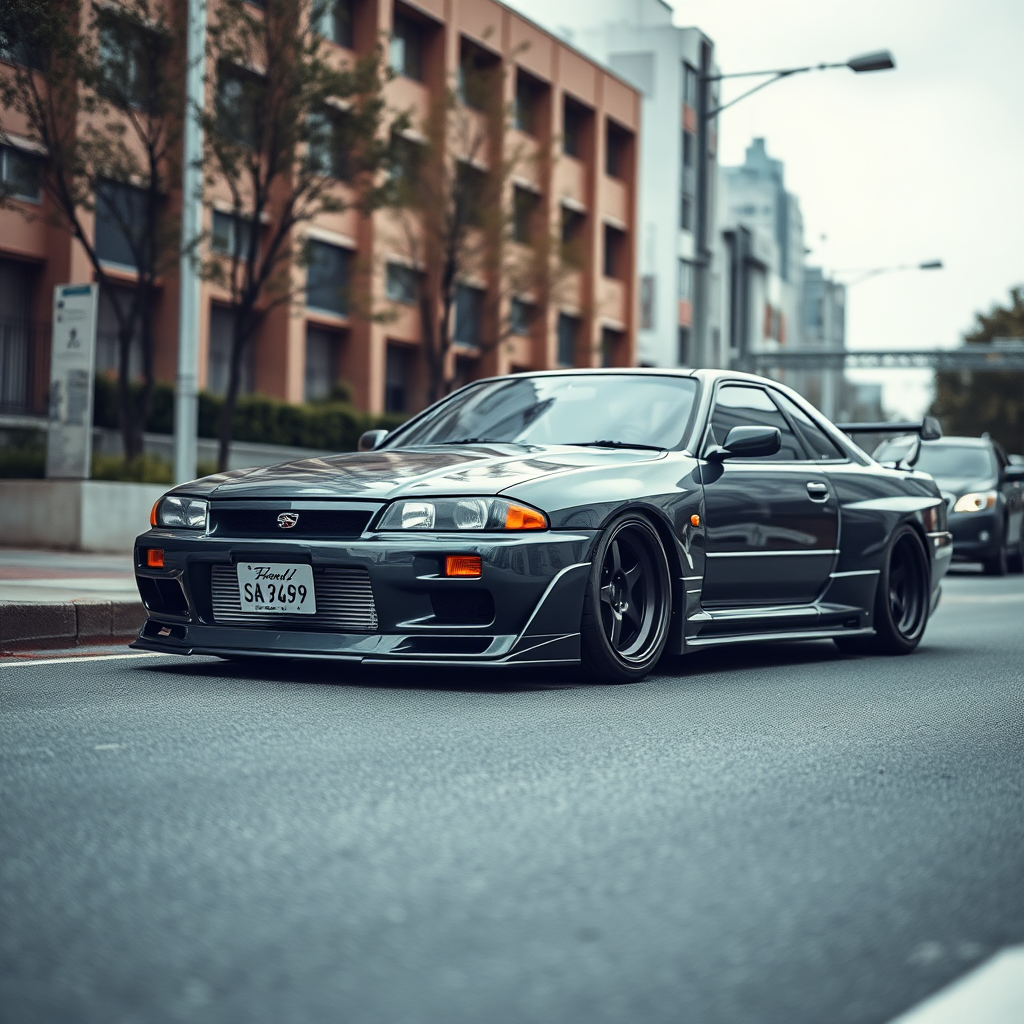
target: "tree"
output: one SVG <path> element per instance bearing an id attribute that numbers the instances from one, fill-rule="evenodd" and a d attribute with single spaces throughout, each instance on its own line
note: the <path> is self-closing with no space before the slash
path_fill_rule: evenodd
<path id="1" fill-rule="evenodd" d="M 453 351 L 460 342 L 479 355 L 493 350 L 514 334 L 529 334 L 569 283 L 580 262 L 578 244 L 565 245 L 551 227 L 550 213 L 538 193 L 513 185 L 519 175 L 529 181 L 528 164 L 539 162 L 537 178 L 545 178 L 551 156 L 540 143 L 533 155 L 511 142 L 511 112 L 502 99 L 500 64 L 483 60 L 471 47 L 460 65 L 457 82 L 443 90 L 433 103 L 418 138 L 397 139 L 388 203 L 396 214 L 399 238 L 391 240 L 415 272 L 415 298 L 427 371 L 428 403 L 449 392 L 455 380 Z M 472 309 L 480 329 L 472 338 L 457 338 L 460 297 L 463 317 Z"/>
<path id="2" fill-rule="evenodd" d="M 173 268 L 179 257 L 179 237 L 166 197 L 179 180 L 176 153 L 183 113 L 179 70 L 184 63 L 183 0 L 122 0 L 117 6 L 73 0 L 6 0 L 0 19 L 0 45 L 13 61 L 0 82 L 0 142 L 35 149 L 45 155 L 34 167 L 50 218 L 81 243 L 117 323 L 118 379 L 118 419 L 127 460 L 142 454 L 144 426 L 152 400 L 155 299 L 161 274 Z M 127 298 L 109 269 L 109 254 L 100 243 L 100 235 L 118 252 L 118 261 L 134 268 L 134 284 Z M 133 340 L 138 340 L 142 371 L 141 388 L 132 388 L 131 363 Z M 0 202 L 31 218 L 28 208 L 0 190 Z"/>
<path id="3" fill-rule="evenodd" d="M 297 285 L 294 270 L 312 264 L 311 244 L 300 237 L 302 226 L 325 214 L 337 214 L 354 207 L 367 214 L 383 200 L 379 173 L 390 160 L 391 142 L 383 127 L 387 110 L 382 90 L 387 79 L 381 47 L 353 62 L 344 59 L 325 43 L 346 7 L 331 0 L 268 0 L 258 7 L 243 0 L 220 0 L 209 33 L 209 59 L 216 77 L 214 102 L 201 111 L 206 151 L 206 189 L 208 198 L 223 188 L 231 198 L 231 227 L 224 257 L 213 255 L 204 265 L 205 276 L 227 288 L 232 318 L 228 382 L 220 433 L 218 464 L 227 467 L 233 417 L 239 391 L 243 359 L 263 317 L 274 307 L 289 304 L 310 285 Z M 339 263 L 327 280 L 320 280 L 317 286 L 345 293 L 344 266 Z"/>
<path id="4" fill-rule="evenodd" d="M 951 434 L 974 436 L 987 432 L 1009 452 L 1024 453 L 1024 371 L 938 371 L 935 376 L 935 399 L 931 409 L 932 414 L 940 418 L 944 430 Z M 1014 338 L 1024 340 L 1024 285 L 1010 289 L 1010 301 L 1006 306 L 996 305 L 988 314 L 978 313 L 976 327 L 965 336 L 965 343 L 990 343 L 998 339 Z"/>

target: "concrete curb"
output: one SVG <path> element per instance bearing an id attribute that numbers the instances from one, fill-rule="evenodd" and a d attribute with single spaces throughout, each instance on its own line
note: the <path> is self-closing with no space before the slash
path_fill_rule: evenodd
<path id="1" fill-rule="evenodd" d="M 0 602 L 0 650 L 29 645 L 58 645 L 69 646 L 79 643 L 94 643 L 132 637 L 138 632 L 146 618 L 145 609 L 139 600 L 82 600 L 78 601 L 44 603 Z"/>

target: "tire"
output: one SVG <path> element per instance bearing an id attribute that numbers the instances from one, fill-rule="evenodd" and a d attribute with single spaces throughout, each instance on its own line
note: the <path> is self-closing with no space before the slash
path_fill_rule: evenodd
<path id="1" fill-rule="evenodd" d="M 897 530 L 891 539 L 879 579 L 874 608 L 874 636 L 836 638 L 835 643 L 844 653 L 901 655 L 911 653 L 921 641 L 929 616 L 931 575 L 928 554 L 917 532 L 905 524 Z"/>
<path id="2" fill-rule="evenodd" d="M 1024 526 L 1022 526 L 1021 535 L 1015 548 L 1008 558 L 1008 569 L 1010 573 L 1017 574 L 1024 573 Z"/>
<path id="3" fill-rule="evenodd" d="M 626 683 L 638 681 L 651 670 L 662 654 L 667 640 L 671 615 L 671 579 L 667 557 L 657 532 L 647 519 L 635 514 L 626 514 L 613 522 L 598 539 L 585 596 L 581 622 L 581 675 L 585 680 L 606 683 Z"/>
<path id="4" fill-rule="evenodd" d="M 1000 544 L 995 555 L 991 558 L 983 561 L 983 575 L 1001 577 L 1007 575 L 1008 571 L 1008 559 L 1006 549 Z"/>

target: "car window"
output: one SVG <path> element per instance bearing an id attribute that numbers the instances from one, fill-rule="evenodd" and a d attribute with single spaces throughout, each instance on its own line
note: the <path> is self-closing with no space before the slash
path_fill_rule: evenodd
<path id="1" fill-rule="evenodd" d="M 938 478 L 953 478 L 976 479 L 996 476 L 998 471 L 994 455 L 989 447 L 958 445 L 954 443 L 926 442 L 921 445 L 921 452 L 915 464 L 915 468 Z M 884 451 L 882 459 L 875 455 L 880 461 L 884 461 Z"/>
<path id="2" fill-rule="evenodd" d="M 822 461 L 847 461 L 849 457 L 799 406 L 784 395 L 773 391 L 772 395 L 794 423 L 797 431 L 815 460 Z"/>
<path id="3" fill-rule="evenodd" d="M 800 443 L 778 408 L 762 388 L 737 385 L 726 385 L 718 389 L 711 425 L 716 443 L 724 444 L 730 430 L 737 426 L 767 426 L 776 427 L 780 430 L 782 441 L 780 452 L 764 458 L 760 461 L 790 461 L 805 460 L 807 457 Z"/>

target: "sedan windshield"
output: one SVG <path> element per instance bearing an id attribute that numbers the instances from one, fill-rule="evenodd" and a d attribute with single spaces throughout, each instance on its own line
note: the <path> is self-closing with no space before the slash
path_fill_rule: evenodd
<path id="1" fill-rule="evenodd" d="M 924 443 L 915 468 L 930 474 L 934 477 L 950 478 L 977 479 L 996 475 L 994 456 L 988 447 Z"/>
<path id="2" fill-rule="evenodd" d="M 566 444 L 667 449 L 677 447 L 685 436 L 698 390 L 695 379 L 669 376 L 583 373 L 567 375 L 539 376 L 516 375 L 486 382 L 467 388 L 386 440 L 383 448 L 461 443 L 510 442 L 537 444 Z"/>

